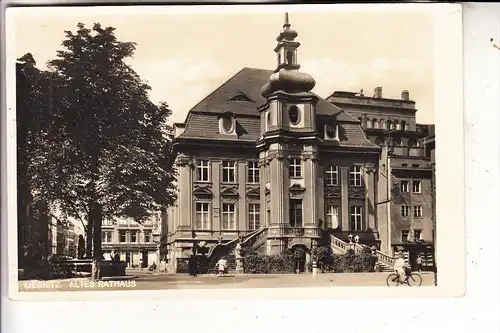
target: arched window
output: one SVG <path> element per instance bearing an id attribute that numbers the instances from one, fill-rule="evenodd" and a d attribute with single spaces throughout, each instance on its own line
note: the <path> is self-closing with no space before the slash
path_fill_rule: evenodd
<path id="1" fill-rule="evenodd" d="M 382 129 L 386 129 L 386 124 L 384 120 L 382 118 L 380 121 L 380 128 Z"/>
<path id="2" fill-rule="evenodd" d="M 287 51 L 286 54 L 287 64 L 293 64 L 293 51 Z"/>
<path id="3" fill-rule="evenodd" d="M 268 110 L 266 119 L 267 125 L 268 129 L 272 124 L 272 115 L 270 110 L 269 112 Z"/>
<path id="4" fill-rule="evenodd" d="M 387 120 L 386 125 L 387 123 L 387 129 L 392 129 L 392 124 L 391 120 Z"/>
<path id="5" fill-rule="evenodd" d="M 392 140 L 393 146 L 402 146 L 402 140 L 398 138 L 395 138 Z"/>
<path id="6" fill-rule="evenodd" d="M 408 146 L 411 147 L 418 147 L 418 141 L 414 140 L 415 139 L 410 139 L 408 142 Z"/>
<path id="7" fill-rule="evenodd" d="M 395 121 L 394 124 L 396 130 L 401 130 L 401 123 L 400 125 L 399 121 Z"/>
<path id="8" fill-rule="evenodd" d="M 373 128 L 378 129 L 379 127 L 379 123 L 377 119 L 373 119 Z"/>
<path id="9" fill-rule="evenodd" d="M 407 122 L 403 121 L 401 123 L 401 129 L 402 131 L 406 131 L 406 123 Z"/>
<path id="10" fill-rule="evenodd" d="M 297 125 L 300 121 L 300 112 L 296 105 L 294 105 L 289 108 L 289 119 L 291 124 L 293 125 Z"/>
<path id="11" fill-rule="evenodd" d="M 282 64 L 281 63 L 281 53 L 278 53 L 278 65 Z"/>
<path id="12" fill-rule="evenodd" d="M 366 127 L 369 128 L 373 128 L 373 124 L 371 120 L 367 120 Z"/>

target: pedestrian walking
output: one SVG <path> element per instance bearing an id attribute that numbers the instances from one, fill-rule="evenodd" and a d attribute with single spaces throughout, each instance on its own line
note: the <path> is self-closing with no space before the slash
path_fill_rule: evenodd
<path id="1" fill-rule="evenodd" d="M 418 272 L 421 272 L 422 263 L 422 259 L 420 255 L 419 254 L 416 260 L 416 267 Z"/>

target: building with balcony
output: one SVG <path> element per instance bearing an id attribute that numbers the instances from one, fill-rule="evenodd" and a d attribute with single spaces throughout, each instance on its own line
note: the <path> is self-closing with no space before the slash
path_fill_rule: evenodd
<path id="1" fill-rule="evenodd" d="M 433 202 L 433 171 L 434 163 L 429 153 L 424 146 L 425 138 L 429 136 L 429 125 L 417 124 L 415 102 L 410 100 L 409 91 L 403 90 L 400 98 L 387 98 L 382 95 L 382 87 L 376 87 L 372 97 L 366 96 L 361 92 L 335 92 L 326 99 L 358 119 L 368 139 L 382 149 L 378 163 L 377 178 L 377 215 L 379 221 L 388 221 L 380 224 L 380 231 L 387 239 L 381 241 L 381 251 L 392 255 L 396 252 L 402 251 L 409 262 L 414 263 L 418 254 L 422 257 L 424 267 L 431 268 L 434 264 L 433 258 L 434 248 L 434 218 L 435 214 Z"/>
<path id="2" fill-rule="evenodd" d="M 109 255 L 113 252 L 119 254 L 120 260 L 125 261 L 129 267 L 139 267 L 141 258 L 144 267 L 150 266 L 154 262 L 158 265 L 160 257 L 159 249 L 162 214 L 156 214 L 142 224 L 132 219 L 121 219 L 107 220 L 103 221 L 101 234 L 102 246 L 102 251 L 105 256 Z"/>

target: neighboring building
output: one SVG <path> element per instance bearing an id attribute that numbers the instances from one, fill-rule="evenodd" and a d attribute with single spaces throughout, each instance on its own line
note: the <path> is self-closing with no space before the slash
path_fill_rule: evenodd
<path id="1" fill-rule="evenodd" d="M 414 262 L 419 253 L 423 259 L 424 266 L 433 267 L 434 240 L 432 175 L 432 163 L 430 158 L 424 150 L 423 139 L 429 135 L 429 125 L 417 124 L 415 102 L 410 100 L 408 91 L 403 90 L 399 99 L 387 98 L 382 95 L 382 87 L 376 87 L 373 97 L 366 97 L 362 93 L 346 92 L 335 92 L 326 99 L 359 120 L 368 138 L 383 149 L 380 156 L 378 174 L 377 213 L 379 221 L 389 221 L 380 225 L 380 232 L 388 238 L 381 241 L 381 251 L 392 255 L 402 250 L 408 260 Z"/>
<path id="2" fill-rule="evenodd" d="M 120 256 L 120 260 L 125 261 L 129 267 L 138 267 L 141 259 L 143 260 L 143 266 L 149 266 L 154 262 L 158 265 L 160 257 L 159 247 L 160 243 L 160 237 L 162 214 L 155 214 L 151 219 L 141 224 L 131 219 L 122 219 L 115 221 L 111 220 L 103 221 L 102 230 L 102 249 L 103 253 L 110 253 L 113 251 L 118 252 Z"/>
<path id="3" fill-rule="evenodd" d="M 436 224 L 437 220 L 436 203 L 436 177 L 435 170 L 436 172 L 435 165 L 435 125 L 430 125 L 429 128 L 429 136 L 423 139 L 423 143 L 426 152 L 426 156 L 430 158 L 432 170 L 432 207 L 433 215 L 432 213 L 433 221 L 433 238 L 434 248 L 437 249 Z M 434 252 L 434 259 L 435 265 L 437 268 L 437 255 L 435 250 Z"/>
<path id="4" fill-rule="evenodd" d="M 378 219 L 376 210 L 377 186 L 377 170 L 381 152 L 381 148 L 368 140 L 357 119 L 311 92 L 316 82 L 309 75 L 299 72 L 297 33 L 291 28 L 287 18 L 276 47 L 277 67 L 275 71 L 260 69 L 244 68 L 189 111 L 185 123 L 175 125 L 175 135 L 171 162 L 176 164 L 178 171 L 178 200 L 168 211 L 168 230 L 169 262 L 175 266 L 197 251 L 197 244 L 212 246 L 219 242 L 225 243 L 259 230 L 261 245 L 259 250 L 268 254 L 276 254 L 286 249 L 300 247 L 308 251 L 320 243 L 323 229 L 343 239 L 350 233 L 358 234 L 365 244 L 378 246 L 387 240 L 386 227 L 378 225 L 387 221 Z"/>

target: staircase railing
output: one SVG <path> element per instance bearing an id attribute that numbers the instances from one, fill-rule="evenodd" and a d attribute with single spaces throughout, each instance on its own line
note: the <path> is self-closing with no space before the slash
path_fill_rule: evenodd
<path id="1" fill-rule="evenodd" d="M 207 256 L 210 257 L 212 256 L 213 252 L 217 249 L 221 247 L 225 247 L 229 253 L 233 251 L 238 243 L 240 242 L 240 238 L 235 238 L 225 243 L 223 243 L 217 244 L 211 248 L 208 252 Z M 244 236 L 242 243 L 246 245 L 246 242 L 250 241 L 261 234 L 268 229 L 266 228 L 262 228 L 257 230 L 256 230 Z M 257 238 L 254 240 L 256 241 L 259 239 Z"/>
<path id="2" fill-rule="evenodd" d="M 263 239 L 265 239 L 267 235 L 267 228 L 261 228 L 250 234 L 243 240 L 242 245 L 248 247 L 252 247 Z"/>
<path id="3" fill-rule="evenodd" d="M 346 253 L 348 249 L 353 249 L 356 253 L 360 253 L 363 249 L 358 245 L 354 243 L 349 244 L 336 237 L 332 235 L 330 235 L 331 242 L 332 248 L 336 249 L 340 252 L 342 253 Z"/>
<path id="4" fill-rule="evenodd" d="M 390 267 L 394 267 L 394 266 L 396 259 L 396 258 L 386 254 L 378 250 L 375 250 L 375 254 L 377 257 L 379 262 L 380 262 Z M 360 249 L 366 248 L 370 248 L 366 245 L 362 244 L 356 244 L 362 248 Z"/>
<path id="5" fill-rule="evenodd" d="M 366 245 L 357 243 L 349 244 L 336 237 L 331 234 L 331 240 L 332 248 L 339 250 L 340 252 L 344 253 L 350 248 L 354 249 L 355 253 L 361 253 L 364 248 L 370 248 Z M 395 260 L 397 259 L 380 251 L 376 249 L 375 254 L 378 259 L 378 261 L 389 267 L 394 267 Z"/>

